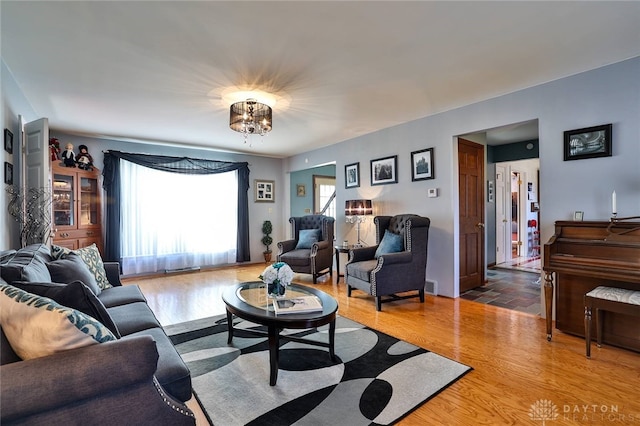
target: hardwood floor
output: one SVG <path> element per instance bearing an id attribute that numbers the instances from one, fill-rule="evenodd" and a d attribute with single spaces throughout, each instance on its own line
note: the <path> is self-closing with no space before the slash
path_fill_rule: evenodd
<path id="1" fill-rule="evenodd" d="M 640 377 L 640 354 L 610 346 L 592 347 L 592 359 L 586 359 L 584 339 L 562 333 L 554 329 L 552 342 L 546 340 L 545 321 L 538 316 L 465 300 L 427 296 L 423 305 L 416 298 L 382 305 L 382 312 L 376 312 L 373 299 L 356 290 L 348 299 L 343 281 L 336 285 L 336 272 L 332 278 L 320 278 L 316 287 L 334 296 L 339 302 L 339 314 L 472 367 L 474 370 L 400 421 L 400 425 L 495 425 L 546 424 L 571 425 L 630 424 L 640 422 L 640 399 L 638 395 L 638 381 Z M 123 279 L 124 284 L 139 284 L 161 323 L 166 325 L 225 313 L 221 295 L 225 288 L 239 282 L 256 280 L 265 265 L 257 264 L 180 275 Z M 546 402 L 556 407 L 556 418 L 537 409 Z M 312 286 L 311 276 L 296 274 L 295 282 Z"/>

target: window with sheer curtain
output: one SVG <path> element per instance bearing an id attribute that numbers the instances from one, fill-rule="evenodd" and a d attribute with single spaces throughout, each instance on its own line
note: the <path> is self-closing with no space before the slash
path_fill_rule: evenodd
<path id="1" fill-rule="evenodd" d="M 181 174 L 155 170 L 122 160 L 121 169 L 122 236 L 121 241 L 123 275 L 169 271 L 232 263 L 236 262 L 237 218 L 237 171 L 203 175 Z"/>

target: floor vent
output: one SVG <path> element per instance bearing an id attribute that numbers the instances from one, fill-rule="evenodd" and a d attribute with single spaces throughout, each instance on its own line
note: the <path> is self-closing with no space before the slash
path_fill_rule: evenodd
<path id="1" fill-rule="evenodd" d="M 436 295 L 438 294 L 437 289 L 437 281 L 427 279 L 425 283 L 425 292 L 429 294 Z"/>
<path id="2" fill-rule="evenodd" d="M 171 274 L 189 272 L 195 272 L 200 271 L 201 267 L 195 266 L 193 267 L 182 268 L 176 269 L 165 269 L 164 273 L 167 274 Z"/>

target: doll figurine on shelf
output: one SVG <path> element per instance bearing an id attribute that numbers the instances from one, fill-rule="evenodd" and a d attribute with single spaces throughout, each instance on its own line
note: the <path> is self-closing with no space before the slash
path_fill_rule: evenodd
<path id="1" fill-rule="evenodd" d="M 62 152 L 61 156 L 64 166 L 69 167 L 76 167 L 75 159 L 75 155 L 73 151 L 73 144 L 69 143 L 66 144 L 66 149 Z"/>
<path id="2" fill-rule="evenodd" d="M 50 160 L 52 161 L 56 161 L 60 159 L 60 144 L 58 138 L 52 137 L 49 142 L 50 156 Z"/>
<path id="3" fill-rule="evenodd" d="M 79 168 L 85 170 L 89 170 L 89 171 L 93 170 L 93 161 L 92 156 L 88 153 L 88 149 L 86 145 L 80 145 L 79 148 L 80 152 L 76 158 L 76 162 Z"/>

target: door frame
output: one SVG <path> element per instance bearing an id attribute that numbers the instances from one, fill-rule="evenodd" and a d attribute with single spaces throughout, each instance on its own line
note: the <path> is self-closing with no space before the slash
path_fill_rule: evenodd
<path id="1" fill-rule="evenodd" d="M 511 255 L 510 230 L 510 225 L 507 216 L 507 205 L 506 200 L 508 199 L 507 194 L 508 190 L 506 182 L 507 182 L 506 176 L 509 175 L 509 168 L 503 164 L 496 162 L 495 171 L 495 189 L 496 205 L 495 210 L 496 250 L 496 265 L 507 261 L 507 255 Z"/>

